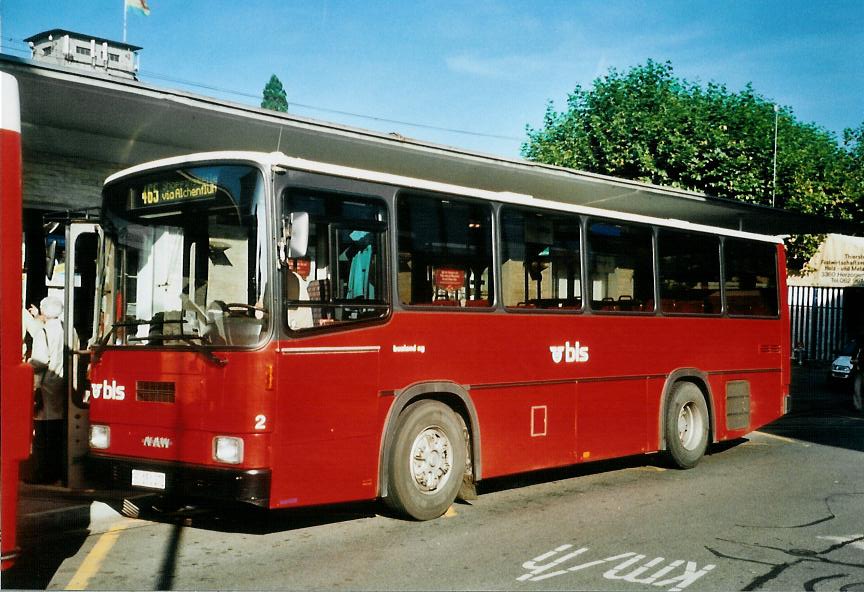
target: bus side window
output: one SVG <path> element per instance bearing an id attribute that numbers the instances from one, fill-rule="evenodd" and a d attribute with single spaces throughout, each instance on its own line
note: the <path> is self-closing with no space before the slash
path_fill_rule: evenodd
<path id="1" fill-rule="evenodd" d="M 704 314 L 720 314 L 720 247 L 719 238 L 701 234 L 661 228 L 658 235 L 661 310 L 665 313 Z"/>
<path id="2" fill-rule="evenodd" d="M 502 256 L 502 297 L 505 307 L 541 309 L 577 310 L 582 308 L 581 286 L 580 231 L 580 217 L 573 215 L 528 210 L 507 206 L 501 208 Z"/>
<path id="3" fill-rule="evenodd" d="M 389 312 L 389 301 L 386 278 L 385 256 L 387 218 L 385 206 L 377 200 L 356 196 L 333 195 L 309 191 L 289 190 L 283 196 L 283 215 L 289 216 L 291 212 L 307 212 L 309 216 L 307 253 L 301 258 L 293 258 L 283 261 L 283 299 L 286 326 L 292 331 L 385 317 Z"/>
<path id="4" fill-rule="evenodd" d="M 494 295 L 492 267 L 492 213 L 489 205 L 468 200 L 411 195 L 401 195 L 397 204 L 399 247 L 398 289 L 401 302 L 406 305 L 431 306 L 450 308 L 487 308 L 492 306 Z"/>
<path id="5" fill-rule="evenodd" d="M 725 268 L 724 280 L 727 311 L 730 315 L 751 316 L 778 316 L 779 310 L 777 287 L 777 269 L 776 248 L 774 244 L 734 238 L 725 238 L 723 249 Z"/>
<path id="6" fill-rule="evenodd" d="M 615 312 L 649 312 L 653 310 L 654 275 L 653 268 L 652 229 L 646 226 L 593 219 L 588 226 L 588 261 L 587 278 L 592 310 Z"/>

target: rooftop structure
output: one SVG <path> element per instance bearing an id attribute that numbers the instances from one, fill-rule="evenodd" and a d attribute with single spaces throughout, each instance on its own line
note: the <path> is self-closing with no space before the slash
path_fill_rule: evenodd
<path id="1" fill-rule="evenodd" d="M 54 65 L 104 73 L 112 76 L 129 79 L 137 79 L 138 63 L 137 53 L 141 47 L 60 29 L 53 29 L 32 36 L 26 39 L 31 49 L 33 59 L 40 62 L 46 62 Z"/>

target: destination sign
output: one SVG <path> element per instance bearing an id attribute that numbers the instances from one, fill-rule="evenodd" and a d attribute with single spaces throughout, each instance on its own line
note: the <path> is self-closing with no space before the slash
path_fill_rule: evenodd
<path id="1" fill-rule="evenodd" d="M 149 183 L 143 186 L 139 192 L 133 192 L 131 209 L 147 208 L 162 205 L 212 199 L 220 189 L 215 183 L 196 180 L 184 180 L 182 181 L 169 181 Z"/>

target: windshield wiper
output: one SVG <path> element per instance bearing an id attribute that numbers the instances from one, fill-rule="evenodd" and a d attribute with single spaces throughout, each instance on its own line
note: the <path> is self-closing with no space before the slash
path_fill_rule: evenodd
<path id="1" fill-rule="evenodd" d="M 227 365 L 228 360 L 218 357 L 205 347 L 196 342 L 196 340 L 205 340 L 204 336 L 184 334 L 151 334 L 146 337 L 127 337 L 127 341 L 146 341 L 171 339 L 184 341 L 195 351 L 201 354 L 210 361 L 220 367 Z M 142 325 L 159 323 L 164 324 L 183 324 L 183 320 L 151 320 L 128 321 L 113 323 L 109 331 L 97 342 L 91 347 L 92 353 L 92 363 L 98 363 L 112 336 L 119 327 L 134 327 Z"/>
<path id="2" fill-rule="evenodd" d="M 207 339 L 205 336 L 182 334 L 158 334 L 154 333 L 144 337 L 131 337 L 126 339 L 129 341 L 156 341 L 160 340 L 164 343 L 165 340 L 177 340 L 182 341 L 189 345 L 191 349 L 201 354 L 210 361 L 220 367 L 227 365 L 228 360 L 217 356 L 211 351 L 195 341 Z"/>
<path id="3" fill-rule="evenodd" d="M 147 323 L 144 321 L 137 321 L 135 322 L 117 322 L 112 324 L 110 329 L 94 344 L 90 348 L 92 352 L 91 363 L 95 364 L 98 363 L 111 338 L 119 327 L 128 327 Z"/>

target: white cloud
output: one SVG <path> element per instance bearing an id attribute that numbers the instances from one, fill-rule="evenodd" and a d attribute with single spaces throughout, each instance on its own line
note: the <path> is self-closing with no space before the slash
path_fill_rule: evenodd
<path id="1" fill-rule="evenodd" d="M 445 57 L 447 68 L 457 73 L 496 79 L 519 79 L 525 76 L 536 74 L 554 66 L 554 60 L 543 56 L 533 55 L 482 56 L 466 54 Z"/>

